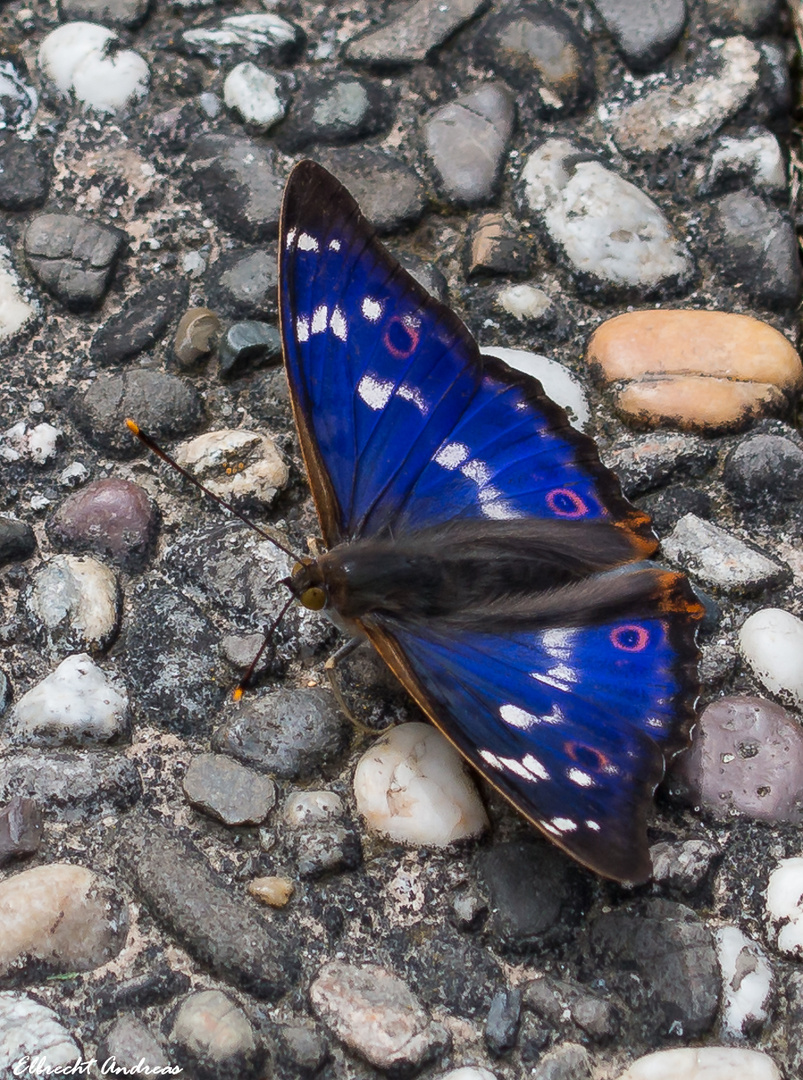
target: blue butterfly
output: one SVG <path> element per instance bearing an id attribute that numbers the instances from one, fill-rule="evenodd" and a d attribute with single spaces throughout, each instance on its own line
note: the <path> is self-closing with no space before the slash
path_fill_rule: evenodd
<path id="1" fill-rule="evenodd" d="M 582 864 L 609 878 L 636 884 L 651 874 L 645 822 L 667 759 L 687 744 L 696 684 L 695 624 L 703 612 L 684 576 L 643 561 L 658 547 L 647 516 L 626 501 L 613 474 L 601 465 L 594 442 L 571 427 L 564 411 L 547 397 L 538 382 L 481 353 L 459 317 L 427 293 L 387 252 L 345 188 L 321 166 L 306 160 L 295 166 L 286 186 L 280 229 L 280 316 L 286 366 L 295 420 L 327 551 L 296 566 L 288 585 L 307 608 L 327 608 L 357 633 L 365 635 L 430 719 L 484 777 L 542 832 Z"/>

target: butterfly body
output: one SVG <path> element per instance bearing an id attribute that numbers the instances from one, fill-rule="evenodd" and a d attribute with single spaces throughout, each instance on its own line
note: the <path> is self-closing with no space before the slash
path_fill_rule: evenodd
<path id="1" fill-rule="evenodd" d="M 649 876 L 645 818 L 666 759 L 686 744 L 695 687 L 694 625 L 702 611 L 683 576 L 645 561 L 658 547 L 647 517 L 624 499 L 614 476 L 600 464 L 594 442 L 572 429 L 563 411 L 546 397 L 538 383 L 481 354 L 458 316 L 426 293 L 386 252 L 342 185 L 313 162 L 301 162 L 287 183 L 280 238 L 280 306 L 285 362 L 301 445 L 328 552 L 297 567 L 288 584 L 305 606 L 327 610 L 368 638 L 425 712 L 472 764 L 538 828 L 580 861 L 607 876 L 634 882 Z"/>

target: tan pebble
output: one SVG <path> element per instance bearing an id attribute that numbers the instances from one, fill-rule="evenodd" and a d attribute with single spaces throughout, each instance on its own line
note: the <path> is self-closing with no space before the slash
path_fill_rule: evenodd
<path id="1" fill-rule="evenodd" d="M 209 353 L 214 345 L 214 340 L 220 332 L 221 324 L 216 314 L 208 308 L 190 308 L 183 316 L 177 328 L 174 343 L 175 355 L 182 366 L 191 365 L 201 357 Z"/>
<path id="2" fill-rule="evenodd" d="M 248 892 L 257 899 L 279 909 L 287 904 L 294 892 L 295 887 L 291 879 L 275 876 L 267 876 L 254 879 L 248 886 Z"/>
<path id="3" fill-rule="evenodd" d="M 659 380 L 646 380 L 628 383 L 616 396 L 617 410 L 627 419 L 642 425 L 669 424 L 685 430 L 715 429 L 720 430 L 739 430 L 752 420 L 762 416 L 783 413 L 789 404 L 781 390 L 767 383 L 742 382 L 702 377 L 686 376 Z"/>

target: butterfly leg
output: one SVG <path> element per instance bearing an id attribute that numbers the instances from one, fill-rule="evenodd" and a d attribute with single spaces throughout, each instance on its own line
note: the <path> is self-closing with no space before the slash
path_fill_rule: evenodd
<path id="1" fill-rule="evenodd" d="M 339 661 L 350 655 L 365 642 L 366 638 L 354 636 L 334 652 L 326 661 L 324 667 L 331 689 L 342 712 L 353 726 L 361 733 L 375 737 L 377 732 L 356 719 L 346 703 L 339 685 L 335 671 L 336 666 Z"/>

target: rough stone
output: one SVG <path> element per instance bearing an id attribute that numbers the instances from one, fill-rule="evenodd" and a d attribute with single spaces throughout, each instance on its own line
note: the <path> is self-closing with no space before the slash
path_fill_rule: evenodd
<path id="1" fill-rule="evenodd" d="M 228 825 L 259 824 L 264 821 L 276 800 L 275 786 L 270 779 L 242 766 L 231 758 L 218 754 L 201 754 L 193 758 L 183 780 L 184 791 L 190 803 L 196 808 Z"/>
<path id="2" fill-rule="evenodd" d="M 60 822 L 79 821 L 130 809 L 142 796 L 142 783 L 136 766 L 122 755 L 95 751 L 53 751 L 46 753 L 39 749 L 20 751 L 0 759 L 0 804 L 17 796 L 36 800 L 48 817 L 57 817 Z"/>
<path id="3" fill-rule="evenodd" d="M 728 592 L 752 593 L 781 583 L 790 576 L 789 568 L 723 529 L 692 514 L 688 514 L 679 520 L 673 531 L 663 542 L 663 550 L 666 557 L 682 565 L 705 585 Z"/>
<path id="4" fill-rule="evenodd" d="M 41 214 L 31 221 L 26 231 L 24 241 L 25 254 L 32 271 L 44 286 L 71 311 L 97 307 L 101 303 L 126 239 L 125 233 L 115 227 L 102 225 L 68 214 Z"/>
<path id="5" fill-rule="evenodd" d="M 186 281 L 165 279 L 160 277 L 148 283 L 127 299 L 119 310 L 105 320 L 92 339 L 89 352 L 90 359 L 95 363 L 104 366 L 124 362 L 149 348 L 165 334 L 168 328 L 186 302 L 189 290 Z"/>
<path id="6" fill-rule="evenodd" d="M 398 15 L 382 26 L 355 37 L 347 43 L 344 54 L 348 61 L 369 66 L 387 67 L 424 61 L 456 30 L 486 6 L 486 0 L 449 0 L 445 3 L 433 0 L 416 0 Z"/>
<path id="7" fill-rule="evenodd" d="M 686 20 L 686 0 L 626 0 L 594 0 L 594 5 L 629 66 L 636 71 L 647 71 L 653 69 L 674 47 L 683 31 Z"/>

